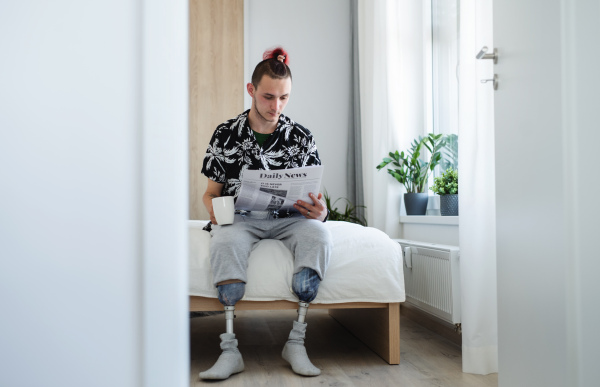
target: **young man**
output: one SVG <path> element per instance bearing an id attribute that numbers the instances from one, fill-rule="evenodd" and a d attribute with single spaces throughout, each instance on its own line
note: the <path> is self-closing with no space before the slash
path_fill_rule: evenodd
<path id="1" fill-rule="evenodd" d="M 281 356 L 291 364 L 293 371 L 300 375 L 315 376 L 320 374 L 320 370 L 312 364 L 308 358 L 304 344 L 306 325 L 304 319 L 309 303 L 316 297 L 319 285 L 325 274 L 331 251 L 331 236 L 323 224 L 327 217 L 328 213 L 321 193 L 309 195 L 313 202 L 298 201 L 294 206 L 296 211 L 279 211 L 251 212 L 235 215 L 234 224 L 219 226 L 213 214 L 212 199 L 221 196 L 238 196 L 243 170 L 269 170 L 301 167 L 321 164 L 313 137 L 308 130 L 282 114 L 290 95 L 292 83 L 291 71 L 287 65 L 288 55 L 282 48 L 264 53 L 263 60 L 256 67 L 247 90 L 252 99 L 251 109 L 217 127 L 207 150 L 202 171 L 209 179 L 203 201 L 210 215 L 211 241 L 210 249 L 212 272 L 219 299 L 225 308 L 226 332 L 220 336 L 222 353 L 213 367 L 199 374 L 201 379 L 226 379 L 232 374 L 244 371 L 244 365 L 233 330 L 233 313 L 236 303 L 244 296 L 248 259 L 253 245 L 262 239 L 280 239 L 294 254 L 294 274 L 292 280 L 292 289 L 299 299 L 298 320 L 293 322 L 293 326 Z"/>

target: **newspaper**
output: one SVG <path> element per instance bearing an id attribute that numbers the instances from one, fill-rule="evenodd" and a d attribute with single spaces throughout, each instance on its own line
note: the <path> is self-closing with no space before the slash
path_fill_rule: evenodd
<path id="1" fill-rule="evenodd" d="M 244 171 L 238 196 L 235 205 L 236 210 L 255 211 L 282 210 L 295 210 L 293 205 L 298 200 L 302 200 L 312 204 L 313 200 L 307 194 L 312 193 L 317 195 L 320 189 L 323 170 L 323 165 L 298 168 L 277 170 L 248 170 Z"/>

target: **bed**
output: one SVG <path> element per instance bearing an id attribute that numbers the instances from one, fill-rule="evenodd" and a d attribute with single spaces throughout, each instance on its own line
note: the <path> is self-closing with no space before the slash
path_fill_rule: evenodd
<path id="1" fill-rule="evenodd" d="M 399 245 L 378 229 L 345 222 L 328 221 L 326 225 L 332 234 L 334 246 L 328 270 L 320 286 L 318 296 L 310 305 L 309 314 L 311 309 L 328 309 L 330 315 L 390 364 L 399 364 L 400 357 L 399 334 L 400 302 L 405 301 L 402 253 Z M 236 304 L 236 310 L 298 309 L 297 299 L 291 289 L 291 280 L 293 273 L 293 256 L 279 240 L 261 240 L 251 252 L 248 270 L 248 281 L 244 298 Z M 216 289 L 213 285 L 209 256 L 210 234 L 202 229 L 208 221 L 191 220 L 189 224 L 189 277 L 190 311 L 221 311 L 224 307 L 218 302 Z"/>

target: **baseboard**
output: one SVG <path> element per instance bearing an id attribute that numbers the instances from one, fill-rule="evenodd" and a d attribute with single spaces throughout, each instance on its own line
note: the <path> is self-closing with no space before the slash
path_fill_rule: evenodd
<path id="1" fill-rule="evenodd" d="M 450 323 L 428 313 L 419 309 L 418 308 L 407 303 L 402 303 L 400 307 L 400 312 L 401 316 L 405 317 L 449 340 L 458 346 L 462 348 L 462 338 L 460 333 L 456 331 L 456 326 Z"/>

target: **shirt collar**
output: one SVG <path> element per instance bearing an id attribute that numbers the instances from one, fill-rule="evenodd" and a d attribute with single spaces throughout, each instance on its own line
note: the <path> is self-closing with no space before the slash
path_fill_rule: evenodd
<path id="1" fill-rule="evenodd" d="M 289 124 L 290 123 L 290 119 L 286 116 L 284 114 L 280 114 L 276 128 L 274 132 L 273 133 L 279 132 L 282 126 L 287 123 Z M 249 115 L 250 109 L 248 109 L 243 113 L 241 114 L 245 115 L 245 125 L 247 129 L 248 133 L 252 133 L 252 130 L 249 124 Z"/>

